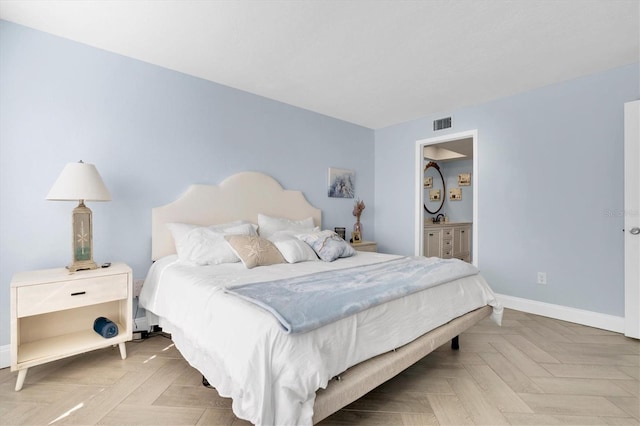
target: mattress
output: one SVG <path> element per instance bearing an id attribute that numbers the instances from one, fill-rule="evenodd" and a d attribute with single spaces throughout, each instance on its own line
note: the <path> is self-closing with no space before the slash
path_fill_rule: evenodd
<path id="1" fill-rule="evenodd" d="M 330 379 L 352 366 L 377 355 L 405 345 L 425 333 L 466 313 L 486 305 L 494 306 L 493 319 L 500 324 L 502 310 L 486 281 L 478 274 L 453 281 L 379 305 L 308 332 L 297 334 L 285 334 L 278 321 L 268 312 L 242 299 L 225 293 L 225 289 L 244 284 L 305 275 L 328 270 L 347 268 L 381 262 L 398 257 L 377 253 L 358 252 L 356 256 L 331 262 L 306 262 L 294 264 L 283 264 L 247 269 L 240 263 L 193 267 L 179 262 L 176 256 L 167 256 L 155 262 L 149 272 L 140 296 L 141 306 L 158 318 L 158 324 L 171 333 L 176 346 L 190 364 L 202 372 L 221 395 L 233 398 L 232 407 L 236 415 L 255 424 L 311 424 L 315 394 L 318 389 L 326 387 Z"/>

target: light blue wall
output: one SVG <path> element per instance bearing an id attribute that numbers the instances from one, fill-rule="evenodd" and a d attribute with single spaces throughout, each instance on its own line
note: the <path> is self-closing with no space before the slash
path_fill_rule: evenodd
<path id="1" fill-rule="evenodd" d="M 331 229 L 336 226 L 352 227 L 353 199 L 327 198 L 328 168 L 335 167 L 356 170 L 356 195 L 369 205 L 362 217 L 367 239 L 374 239 L 374 136 L 371 130 L 213 83 L 69 41 L 7 22 L 0 21 L 0 347 L 9 343 L 9 290 L 12 273 L 19 271 L 63 266 L 71 261 L 71 213 L 75 203 L 45 201 L 46 194 L 66 163 L 81 160 L 96 164 L 114 200 L 106 203 L 87 203 L 94 213 L 94 249 L 96 262 L 125 261 L 133 267 L 135 278 L 144 278 L 150 263 L 150 208 L 172 201 L 192 183 L 217 183 L 233 173 L 250 170 L 269 173 L 286 188 L 302 190 L 309 201 L 323 210 L 323 226 Z"/>
<path id="2" fill-rule="evenodd" d="M 623 103 L 640 98 L 639 65 L 635 64 L 452 112 L 453 126 L 449 133 L 478 129 L 478 168 L 472 178 L 478 179 L 478 266 L 496 292 L 508 295 L 618 316 L 624 316 L 623 250 L 623 217 L 611 213 L 623 210 Z M 432 120 L 445 115 L 439 114 L 378 130 L 375 134 L 375 212 L 376 237 L 380 251 L 413 255 L 414 245 L 415 146 L 417 141 L 446 133 L 432 131 Z M 548 286 L 536 285 L 537 271 L 548 272 Z"/>
<path id="3" fill-rule="evenodd" d="M 432 120 L 444 115 L 440 114 L 374 131 L 233 89 L 0 21 L 0 347 L 9 343 L 9 281 L 15 271 L 62 266 L 70 261 L 70 218 L 74 203 L 43 200 L 65 163 L 82 159 L 96 164 L 113 196 L 113 202 L 88 204 L 94 212 L 96 261 L 125 261 L 133 266 L 135 278 L 143 278 L 150 263 L 150 208 L 172 201 L 191 183 L 217 183 L 236 171 L 255 170 L 272 174 L 283 186 L 302 190 L 311 203 L 324 210 L 323 227 L 352 226 L 352 200 L 327 198 L 327 167 L 351 168 L 357 172 L 357 195 L 368 204 L 362 219 L 366 239 L 376 239 L 382 252 L 414 254 L 415 141 L 444 134 L 431 132 Z M 448 133 L 478 129 L 479 168 L 471 178 L 479 179 L 479 266 L 496 292 L 614 315 L 623 316 L 623 241 L 621 212 L 623 203 L 623 103 L 640 97 L 638 64 L 452 112 L 455 126 Z M 536 271 L 548 272 L 548 286 L 535 284 Z"/>

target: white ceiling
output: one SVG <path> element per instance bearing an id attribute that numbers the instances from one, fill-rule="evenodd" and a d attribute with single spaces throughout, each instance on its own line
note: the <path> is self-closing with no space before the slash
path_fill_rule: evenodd
<path id="1" fill-rule="evenodd" d="M 0 18 L 113 52 L 375 129 L 436 113 L 446 114 L 456 109 L 640 61 L 640 0 L 526 0 L 326 1 L 4 1 L 0 2 Z"/>

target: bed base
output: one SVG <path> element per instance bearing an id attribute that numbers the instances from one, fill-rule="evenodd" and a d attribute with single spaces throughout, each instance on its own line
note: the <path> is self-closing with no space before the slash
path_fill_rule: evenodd
<path id="1" fill-rule="evenodd" d="M 459 336 L 455 336 L 451 341 L 451 349 L 454 350 L 459 350 Z M 214 388 L 209 382 L 203 374 L 202 376 L 202 385 L 209 388 Z M 341 376 L 338 376 L 338 380 L 341 380 Z"/>
<path id="2" fill-rule="evenodd" d="M 331 380 L 326 389 L 321 389 L 317 392 L 314 407 L 313 424 L 317 423 L 356 400 L 406 369 L 448 341 L 452 340 L 452 349 L 458 349 L 458 335 L 477 323 L 491 314 L 492 309 L 489 305 L 468 313 L 449 322 L 423 335 L 412 342 L 393 351 L 382 354 L 351 367 L 340 375 L 340 380 Z"/>

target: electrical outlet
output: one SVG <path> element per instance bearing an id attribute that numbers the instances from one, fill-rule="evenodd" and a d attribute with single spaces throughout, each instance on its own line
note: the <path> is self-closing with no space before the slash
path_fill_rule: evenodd
<path id="1" fill-rule="evenodd" d="M 537 275 L 537 283 L 539 284 L 546 285 L 547 283 L 547 276 L 546 272 L 538 272 Z"/>
<path id="2" fill-rule="evenodd" d="M 137 297 L 139 296 L 142 289 L 144 283 L 144 279 L 137 279 L 139 280 L 134 280 L 133 285 L 133 297 Z"/>

